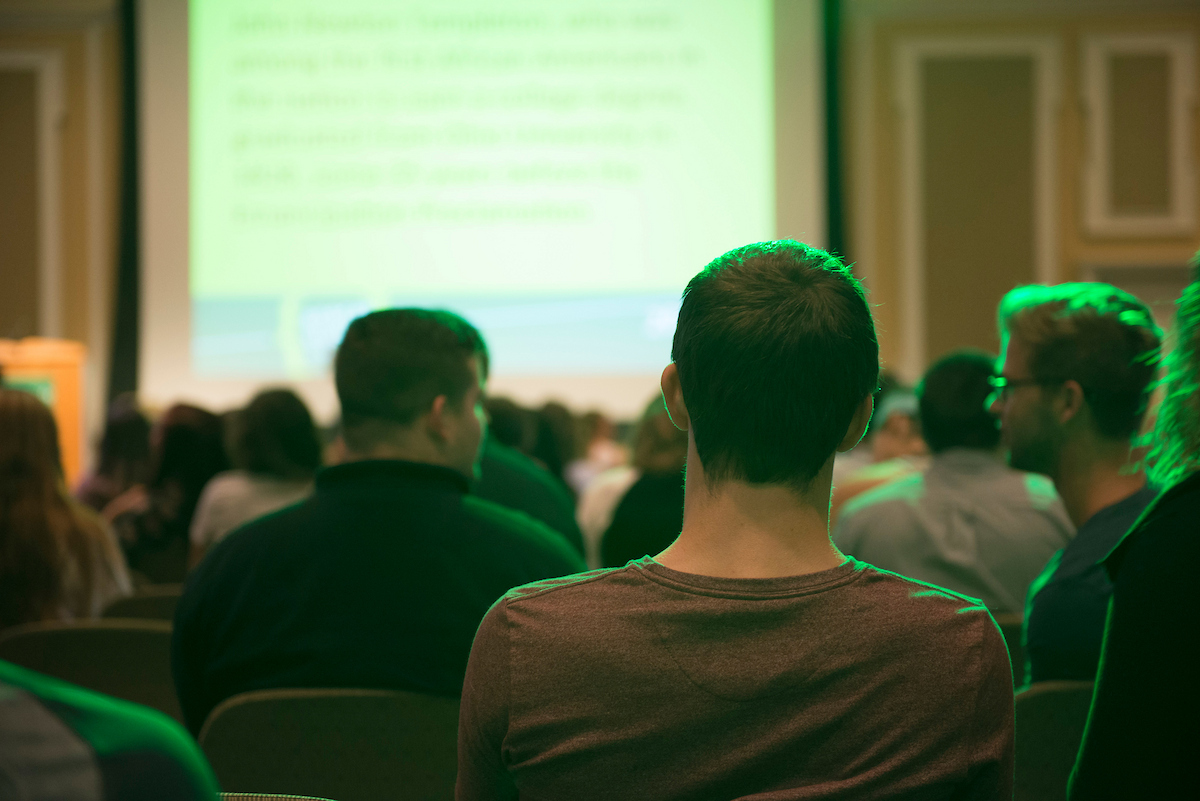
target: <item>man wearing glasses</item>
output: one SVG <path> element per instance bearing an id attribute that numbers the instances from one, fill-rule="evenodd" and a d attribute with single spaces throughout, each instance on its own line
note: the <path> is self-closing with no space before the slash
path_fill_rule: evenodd
<path id="1" fill-rule="evenodd" d="M 1002 443 L 1009 450 L 1011 467 L 1050 476 L 1077 531 L 1075 538 L 1051 559 L 1030 589 L 1025 612 L 1026 683 L 1050 680 L 1095 680 L 1111 586 L 1101 562 L 1155 496 L 1132 450 L 1144 415 L 1159 356 L 1162 335 L 1147 308 L 1132 295 L 1103 283 L 1067 283 L 1054 286 L 1030 285 L 1011 290 L 1000 303 L 998 318 L 1002 343 L 1001 373 L 993 379 L 989 408 L 1000 419 Z"/>

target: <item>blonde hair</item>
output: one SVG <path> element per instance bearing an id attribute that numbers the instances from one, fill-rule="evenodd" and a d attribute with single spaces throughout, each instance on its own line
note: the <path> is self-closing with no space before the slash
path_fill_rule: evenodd
<path id="1" fill-rule="evenodd" d="M 1197 275 L 1178 300 L 1174 327 L 1175 347 L 1165 360 L 1165 374 L 1161 384 L 1165 390 L 1152 437 L 1152 443 L 1148 458 L 1150 476 L 1160 487 L 1167 488 L 1200 469 L 1200 256 L 1196 263 Z"/>

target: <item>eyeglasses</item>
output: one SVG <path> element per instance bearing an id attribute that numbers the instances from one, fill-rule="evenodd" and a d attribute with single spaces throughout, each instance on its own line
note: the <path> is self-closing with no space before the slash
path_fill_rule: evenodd
<path id="1" fill-rule="evenodd" d="M 1059 380 L 1050 380 L 1031 378 L 1009 378 L 1002 375 L 988 377 L 988 383 L 993 389 L 987 400 L 987 406 L 997 400 L 1002 400 L 1008 396 L 1011 390 L 1024 386 L 1045 386 L 1059 382 Z"/>

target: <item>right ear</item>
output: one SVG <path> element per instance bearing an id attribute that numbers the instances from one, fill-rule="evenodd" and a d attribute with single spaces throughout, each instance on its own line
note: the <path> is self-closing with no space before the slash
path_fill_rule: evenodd
<path id="1" fill-rule="evenodd" d="M 690 417 L 683 399 L 680 381 L 676 365 L 672 362 L 666 366 L 662 374 L 660 384 L 669 419 L 676 428 L 682 431 L 688 431 L 690 427 Z"/>
<path id="2" fill-rule="evenodd" d="M 868 394 L 856 409 L 845 435 L 836 450 L 840 452 L 845 452 L 850 450 L 860 442 L 865 433 L 873 413 L 873 394 Z"/>

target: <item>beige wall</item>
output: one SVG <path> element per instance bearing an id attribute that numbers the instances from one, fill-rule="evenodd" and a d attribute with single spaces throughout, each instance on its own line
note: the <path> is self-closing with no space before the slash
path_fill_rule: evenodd
<path id="1" fill-rule="evenodd" d="M 1184 34 L 1200 54 L 1200 4 L 1148 0 L 1126 2 L 982 0 L 952 4 L 931 0 L 891 3 L 874 0 L 847 0 L 845 11 L 843 128 L 846 132 L 849 253 L 866 279 L 875 308 L 884 363 L 914 381 L 930 360 L 958 344 L 994 348 L 994 307 L 1004 291 L 1039 275 L 1022 232 L 1043 227 L 1047 246 L 1047 268 L 1058 281 L 1091 277 L 1093 266 L 1184 266 L 1200 245 L 1200 220 L 1191 219 L 1191 231 L 1132 235 L 1099 235 L 1086 226 L 1084 201 L 1089 125 L 1107 121 L 1090 119 L 1083 99 L 1082 46 L 1089 36 L 1113 34 Z M 1113 205 L 1120 211 L 1162 207 L 1166 180 L 1197 183 L 1195 164 L 1200 163 L 1200 121 L 1195 104 L 1189 106 L 1191 169 L 1181 175 L 1168 166 L 1163 59 L 1115 58 L 1111 90 L 1116 113 L 1110 121 Z M 924 70 L 919 90 L 926 129 L 919 145 L 926 162 L 918 203 L 924 220 L 915 234 L 928 244 L 917 260 L 925 279 L 924 310 L 914 303 L 905 264 L 913 234 L 912 217 L 904 199 L 906 125 L 896 65 L 897 51 L 917 40 L 936 50 L 940 43 L 1000 41 L 1033 42 L 1055 56 L 1043 77 L 1051 79 L 1054 99 L 1049 116 L 1024 117 L 1030 90 L 1018 64 L 1010 61 L 1005 75 L 995 55 L 977 54 L 940 70 Z M 1039 171 L 1029 143 L 1039 135 L 1038 125 L 1050 124 L 1054 139 L 1047 177 Z M 1045 178 L 1054 200 L 1043 213 L 1035 211 L 1040 179 Z M 915 347 L 914 331 L 924 326 L 924 347 Z M 956 84 L 968 80 L 977 83 L 977 95 Z M 983 137 L 980 125 L 992 128 L 992 140 Z M 1200 86 L 1200 66 L 1192 77 Z"/>
<path id="2" fill-rule="evenodd" d="M 116 183 L 118 169 L 119 61 L 114 5 L 110 0 L 41 0 L 37 2 L 0 1 L 0 59 L 6 53 L 51 53 L 61 59 L 61 87 L 64 113 L 46 145 L 55 148 L 58 158 L 57 202 L 53 211 L 57 219 L 60 289 L 54 304 L 60 321 L 60 335 L 87 345 L 85 428 L 94 433 L 101 421 L 115 269 Z M 0 332 L 15 324 L 7 307 L 0 306 Z M 8 116 L 10 108 L 0 108 L 0 116 Z"/>

